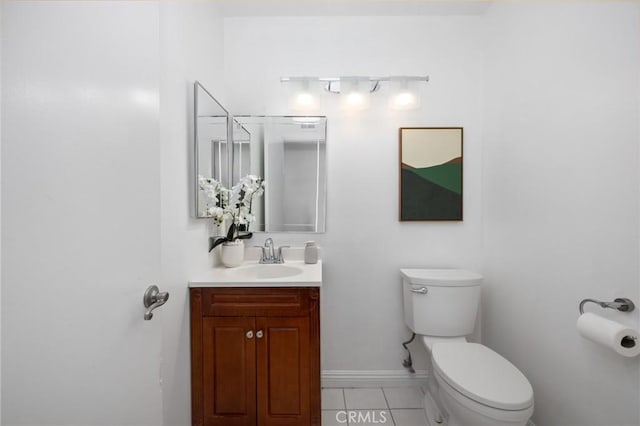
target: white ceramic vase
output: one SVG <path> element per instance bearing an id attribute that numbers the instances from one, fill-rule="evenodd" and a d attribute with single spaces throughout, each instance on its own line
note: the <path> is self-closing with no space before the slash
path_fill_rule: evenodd
<path id="1" fill-rule="evenodd" d="M 244 259 L 244 245 L 243 241 L 238 239 L 232 242 L 226 242 L 222 244 L 221 251 L 221 261 L 223 265 L 230 268 L 239 266 L 243 263 Z"/>

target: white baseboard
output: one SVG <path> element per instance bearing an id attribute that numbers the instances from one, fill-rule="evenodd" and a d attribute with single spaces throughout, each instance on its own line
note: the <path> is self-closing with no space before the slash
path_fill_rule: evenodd
<path id="1" fill-rule="evenodd" d="M 333 387 L 381 387 L 385 386 L 390 387 L 421 386 L 426 384 L 427 374 L 425 370 L 417 370 L 414 375 L 405 370 L 322 370 L 322 386 L 330 388 Z"/>

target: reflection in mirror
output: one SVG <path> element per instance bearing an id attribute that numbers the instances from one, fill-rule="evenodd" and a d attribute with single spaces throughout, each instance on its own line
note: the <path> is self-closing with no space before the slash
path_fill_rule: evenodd
<path id="1" fill-rule="evenodd" d="M 281 232 L 325 232 L 326 200 L 326 117 L 242 116 L 235 116 L 233 130 L 233 180 L 237 181 L 240 177 L 250 174 L 261 176 L 265 179 L 265 196 L 253 202 L 252 211 L 257 220 L 251 225 L 252 231 Z"/>
<path id="2" fill-rule="evenodd" d="M 200 183 L 211 177 L 229 188 L 229 163 L 227 151 L 228 113 L 225 109 L 198 81 L 194 86 L 194 122 L 195 144 L 194 150 L 195 154 L 195 189 L 196 217 L 201 218 L 211 217 L 208 211 L 213 206 L 214 200 L 207 196 L 205 189 Z"/>

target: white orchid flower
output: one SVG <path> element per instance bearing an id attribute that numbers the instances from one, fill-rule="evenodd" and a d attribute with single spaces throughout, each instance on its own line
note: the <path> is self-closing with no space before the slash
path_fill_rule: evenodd
<path id="1" fill-rule="evenodd" d="M 238 225 L 248 225 L 256 220 L 255 215 L 251 213 L 252 203 L 254 196 L 262 196 L 264 193 L 265 182 L 262 178 L 256 175 L 247 175 L 241 178 L 237 184 L 228 189 L 215 179 L 198 175 L 198 184 L 200 189 L 207 198 L 207 205 L 205 209 L 205 215 L 213 219 L 215 225 L 222 225 L 227 217 L 231 219 L 231 223 Z"/>

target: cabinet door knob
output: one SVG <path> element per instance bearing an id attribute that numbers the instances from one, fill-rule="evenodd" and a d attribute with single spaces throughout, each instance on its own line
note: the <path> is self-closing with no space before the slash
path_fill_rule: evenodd
<path id="1" fill-rule="evenodd" d="M 252 339 L 253 337 L 253 331 L 251 330 L 246 333 L 246 337 L 249 339 Z"/>
<path id="2" fill-rule="evenodd" d="M 262 338 L 264 334 L 262 330 L 258 330 L 260 331 L 257 331 L 256 336 L 258 338 Z"/>

